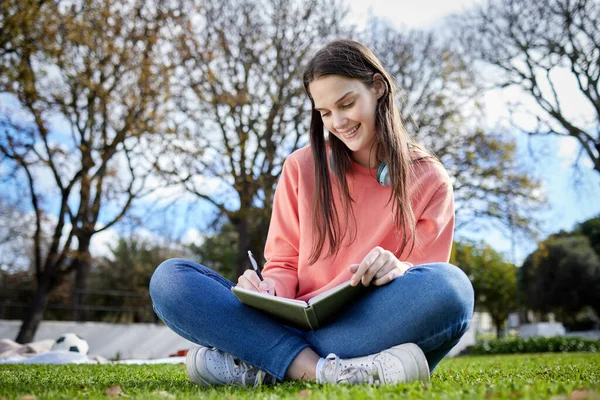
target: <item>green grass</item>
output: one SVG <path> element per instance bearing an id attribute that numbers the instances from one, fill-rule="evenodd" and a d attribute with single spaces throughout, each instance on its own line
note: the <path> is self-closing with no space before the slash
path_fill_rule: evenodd
<path id="1" fill-rule="evenodd" d="M 556 399 L 600 399 L 600 353 L 567 353 L 562 354 L 538 354 L 462 357 L 443 360 L 436 370 L 429 384 L 415 383 L 380 388 L 366 385 L 352 386 L 286 382 L 273 386 L 264 386 L 260 388 L 234 387 L 200 388 L 189 382 L 183 365 L 37 365 L 0 365 L 0 398 L 17 399 L 26 395 L 33 395 L 40 399 L 108 399 L 105 390 L 118 384 L 124 394 L 112 398 L 165 399 L 279 399 L 387 399 L 402 397 L 412 399 L 511 399 L 515 398 Z"/>

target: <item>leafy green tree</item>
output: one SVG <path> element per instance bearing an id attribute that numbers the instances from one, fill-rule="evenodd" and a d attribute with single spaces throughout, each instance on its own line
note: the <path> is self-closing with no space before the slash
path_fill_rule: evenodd
<path id="1" fill-rule="evenodd" d="M 81 299 L 82 304 L 88 304 L 99 306 L 124 308 L 119 312 L 97 312 L 93 319 L 114 322 L 146 322 L 150 319 L 151 303 L 148 293 L 148 288 L 151 277 L 157 266 L 166 259 L 183 256 L 184 252 L 175 245 L 159 245 L 149 240 L 133 236 L 126 239 L 121 237 L 117 244 L 110 249 L 111 254 L 98 259 L 91 272 L 89 285 L 90 293 Z M 111 295 L 107 290 L 118 292 L 127 295 Z"/>
<path id="2" fill-rule="evenodd" d="M 462 269 L 467 275 L 473 284 L 475 295 L 475 308 L 489 313 L 495 326 L 498 338 L 503 335 L 503 329 L 509 313 L 517 309 L 517 271 L 515 266 L 504 261 L 502 255 L 483 242 L 479 243 L 467 242 L 461 243 L 455 242 L 452 251 L 450 262 Z"/>
<path id="3" fill-rule="evenodd" d="M 600 216 L 599 216 L 580 223 L 575 230 L 575 233 L 579 233 L 587 237 L 589 241 L 591 246 L 599 257 L 600 255 Z"/>
<path id="4" fill-rule="evenodd" d="M 190 245 L 189 248 L 200 263 L 218 272 L 226 278 L 235 282 L 237 278 L 238 271 L 236 270 L 238 249 L 238 233 L 234 226 L 229 223 L 225 223 L 215 235 L 207 237 L 205 241 L 200 245 Z M 260 258 L 254 253 L 255 258 Z"/>
<path id="5" fill-rule="evenodd" d="M 552 312 L 558 315 L 561 320 L 568 320 L 585 307 L 589 305 L 600 317 L 600 257 L 594 252 L 587 237 L 563 232 L 552 236 L 539 244 L 538 249 L 528 256 L 523 265 L 520 290 L 524 295 L 527 306 L 534 310 L 544 313 Z"/>

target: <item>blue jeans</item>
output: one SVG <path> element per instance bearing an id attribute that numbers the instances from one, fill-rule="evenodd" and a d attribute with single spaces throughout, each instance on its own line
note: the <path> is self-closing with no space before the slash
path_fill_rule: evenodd
<path id="1" fill-rule="evenodd" d="M 298 354 L 308 346 L 323 358 L 333 352 L 341 358 L 352 358 L 376 353 L 396 345 L 411 342 L 417 344 L 426 355 L 431 371 L 459 340 L 470 326 L 474 304 L 473 288 L 467 276 L 457 267 L 444 263 L 427 264 L 413 267 L 392 282 L 376 288 L 344 309 L 329 325 L 315 331 L 302 331 L 285 326 L 266 315 L 240 302 L 229 289 L 235 284 L 205 266 L 182 259 L 171 259 L 162 263 L 153 274 L 150 284 L 150 292 L 155 312 L 168 327 L 187 340 L 204 346 L 215 347 L 265 371 L 281 380 L 285 379 L 287 369 Z"/>

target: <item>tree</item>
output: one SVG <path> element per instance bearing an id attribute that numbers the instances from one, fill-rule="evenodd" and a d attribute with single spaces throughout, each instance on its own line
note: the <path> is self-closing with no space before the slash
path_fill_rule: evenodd
<path id="1" fill-rule="evenodd" d="M 433 33 L 414 30 L 402 33 L 381 20 L 372 19 L 364 35 L 365 42 L 371 46 L 396 79 L 399 90 L 400 111 L 409 133 L 432 150 L 439 158 L 447 169 L 452 180 L 456 205 L 457 230 L 467 227 L 471 230 L 484 227 L 490 223 L 506 230 L 530 234 L 535 231 L 535 220 L 532 214 L 544 200 L 540 190 L 540 183 L 525 171 L 519 169 L 514 142 L 503 139 L 501 135 L 483 128 L 484 114 L 482 107 L 482 83 L 477 80 L 472 67 L 463 56 Z"/>
<path id="2" fill-rule="evenodd" d="M 238 234 L 234 227 L 228 223 L 224 223 L 216 234 L 207 237 L 205 241 L 200 245 L 193 244 L 188 247 L 198 260 L 198 262 L 211 269 L 218 272 L 223 276 L 228 279 L 235 282 L 237 277 Z"/>
<path id="3" fill-rule="evenodd" d="M 529 111 L 538 123 L 533 129 L 520 128 L 531 135 L 554 135 L 574 138 L 580 145 L 579 157 L 585 155 L 591 162 L 595 170 L 600 174 L 600 67 L 600 4 L 595 0 L 493 0 L 456 18 L 456 34 L 468 55 L 474 60 L 483 62 L 499 72 L 499 79 L 490 79 L 496 88 L 517 87 L 540 108 L 536 111 Z M 569 81 L 572 88 L 578 91 L 590 112 L 591 119 L 575 116 L 566 109 L 559 85 Z M 570 73 L 570 79 L 564 78 L 565 73 Z M 485 76 L 491 77 L 489 70 Z"/>
<path id="4" fill-rule="evenodd" d="M 19 306 L 27 303 L 30 294 L 22 289 L 29 286 L 33 278 L 30 270 L 17 270 L 15 271 L 0 269 L 0 287 L 4 288 L 0 292 L 0 319 L 14 319 L 22 317 L 21 310 Z"/>
<path id="5" fill-rule="evenodd" d="M 586 306 L 592 307 L 596 314 L 600 317 L 600 257 L 595 253 L 586 237 L 576 234 L 565 232 L 560 232 L 539 243 L 538 249 L 528 256 L 523 264 L 520 289 L 524 296 L 527 306 L 534 310 L 544 313 L 555 312 L 561 320 L 568 320 L 576 313 Z"/>
<path id="6" fill-rule="evenodd" d="M 114 225 L 129 211 L 134 201 L 149 191 L 146 181 L 151 164 L 152 153 L 148 137 L 164 130 L 164 120 L 168 110 L 170 66 L 164 56 L 163 48 L 171 12 L 161 0 L 154 2 L 124 0 L 68 2 L 37 2 L 4 0 L 1 7 L 0 28 L 0 90 L 20 105 L 16 110 L 4 111 L 0 117 L 0 159 L 6 167 L 2 173 L 16 182 L 26 182 L 28 190 L 27 201 L 35 219 L 33 238 L 33 268 L 37 287 L 28 313 L 16 339 L 20 343 L 31 341 L 46 308 L 49 296 L 72 271 L 76 274 L 75 290 L 84 289 L 90 267 L 90 242 L 95 234 Z M 42 219 L 48 217 L 51 222 L 47 250 L 42 249 Z"/>
<path id="7" fill-rule="evenodd" d="M 496 328 L 497 336 L 502 337 L 505 322 L 510 312 L 516 310 L 517 306 L 516 296 L 517 292 L 517 271 L 514 265 L 505 262 L 500 254 L 484 243 L 474 243 L 470 242 L 460 243 L 455 242 L 452 251 L 450 262 L 463 270 L 472 282 L 475 294 L 475 308 L 489 313 Z"/>
<path id="8" fill-rule="evenodd" d="M 237 19 L 238 12 L 229 17 L 227 5 L 209 6 L 201 14 L 212 23 L 195 23 L 196 31 L 186 31 L 178 51 L 185 74 L 178 80 L 194 102 L 182 101 L 182 108 L 195 122 L 202 132 L 219 132 L 220 137 L 188 131 L 186 135 L 199 143 L 191 145 L 186 139 L 173 149 L 182 161 L 172 165 L 171 171 L 191 192 L 213 204 L 238 233 L 238 274 L 248 267 L 246 251 L 249 247 L 258 255 L 262 254 L 272 206 L 271 201 L 282 161 L 288 153 L 299 146 L 309 114 L 299 78 L 311 43 L 320 41 L 302 34 L 285 31 L 282 26 L 304 29 L 323 35 L 337 28 L 332 17 L 331 28 L 318 32 L 310 28 L 316 18 L 327 17 L 277 8 L 282 11 L 268 16 L 274 21 L 274 37 L 261 43 L 261 30 L 253 26 L 259 18 L 248 9 L 246 19 Z M 402 93 L 402 113 L 411 132 L 435 151 L 456 179 L 454 183 L 459 221 L 473 229 L 487 215 L 491 222 L 500 221 L 501 225 L 530 233 L 534 222 L 530 212 L 542 201 L 538 183 L 517 168 L 514 145 L 473 126 L 477 121 L 473 111 L 477 106 L 478 85 L 470 79 L 471 71 L 458 54 L 436 40 L 432 34 L 413 32 L 405 35 L 378 21 L 372 21 L 370 33 L 355 36 L 375 50 L 396 77 Z M 278 22 L 293 15 L 304 15 L 302 23 Z M 249 3 L 241 1 L 236 9 L 244 10 Z M 289 115 L 287 126 L 281 116 Z M 282 2 L 290 8 L 295 2 Z M 286 41 L 288 37 L 301 42 Z"/>
<path id="9" fill-rule="evenodd" d="M 208 0 L 201 3 L 185 2 L 185 10 L 180 23 L 182 29 L 175 42 L 173 58 L 177 60 L 178 104 L 187 124 L 159 166 L 172 182 L 180 182 L 188 192 L 212 205 L 220 218 L 231 224 L 237 233 L 236 275 L 241 274 L 249 265 L 247 252 L 250 248 L 258 257 L 262 257 L 271 211 L 274 191 L 285 157 L 303 144 L 302 136 L 308 129 L 308 104 L 301 79 L 302 71 L 312 51 L 339 30 L 341 19 L 345 12 L 340 2 L 325 2 L 321 0 Z"/>
<path id="10" fill-rule="evenodd" d="M 157 266 L 167 259 L 182 256 L 182 249 L 178 249 L 175 244 L 159 244 L 147 239 L 134 236 L 126 238 L 120 238 L 117 244 L 110 248 L 110 255 L 99 258 L 91 272 L 89 287 L 101 294 L 100 296 L 88 295 L 88 302 L 96 306 L 115 307 L 121 307 L 128 310 L 109 316 L 96 316 L 100 320 L 109 320 L 115 322 L 146 322 L 148 318 L 144 309 L 151 307 L 151 302 L 148 296 L 148 289 L 150 280 Z M 134 296 L 109 296 L 103 295 L 107 289 L 125 293 Z"/>
<path id="11" fill-rule="evenodd" d="M 31 241 L 33 216 L 24 212 L 17 199 L 11 199 L 1 196 L 0 199 L 0 272 L 12 272 L 17 270 L 21 271 L 29 267 L 31 260 L 30 243 Z"/>
<path id="12" fill-rule="evenodd" d="M 600 216 L 598 217 L 592 218 L 581 223 L 575 229 L 574 233 L 579 233 L 584 236 L 587 237 L 593 250 L 594 250 L 600 258 Z"/>

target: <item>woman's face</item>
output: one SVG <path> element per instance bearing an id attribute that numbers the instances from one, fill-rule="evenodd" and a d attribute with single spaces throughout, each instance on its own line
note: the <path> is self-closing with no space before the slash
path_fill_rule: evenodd
<path id="1" fill-rule="evenodd" d="M 351 150 L 353 159 L 362 166 L 370 168 L 377 168 L 375 155 L 370 153 L 375 151 L 374 141 L 376 137 L 375 116 L 377 100 L 384 93 L 383 84 L 376 73 L 376 83 L 371 87 L 356 79 L 351 79 L 335 75 L 329 75 L 315 80 L 309 84 L 309 90 L 314 101 L 316 110 L 320 113 L 324 125 L 329 132 L 337 137 Z"/>

